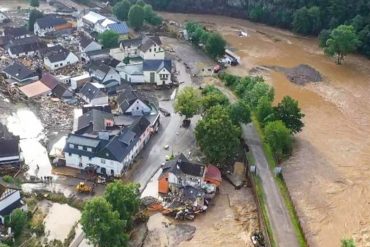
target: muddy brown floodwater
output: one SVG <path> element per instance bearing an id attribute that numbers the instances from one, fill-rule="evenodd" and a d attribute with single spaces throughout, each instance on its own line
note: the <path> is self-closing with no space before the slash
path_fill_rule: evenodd
<path id="1" fill-rule="evenodd" d="M 304 119 L 305 125 L 304 130 L 295 137 L 296 144 L 293 156 L 284 163 L 284 175 L 310 246 L 338 247 L 342 238 L 353 237 L 358 246 L 370 246 L 370 105 L 370 61 L 365 58 L 357 56 L 347 56 L 343 65 L 339 66 L 334 63 L 333 59 L 326 57 L 318 46 L 316 39 L 297 36 L 289 32 L 242 20 L 218 16 L 172 14 L 164 13 L 165 18 L 178 21 L 193 20 L 200 21 L 210 27 L 218 30 L 225 38 L 229 44 L 241 58 L 241 65 L 229 70 L 235 74 L 246 75 L 249 70 L 257 66 L 270 66 L 293 67 L 303 64 L 307 64 L 320 72 L 323 78 L 322 82 L 311 83 L 301 86 L 289 82 L 285 76 L 279 72 L 269 71 L 262 74 L 274 86 L 276 94 L 276 101 L 280 101 L 285 95 L 289 95 L 298 100 L 303 112 L 307 115 Z M 239 37 L 236 32 L 242 30 L 248 33 L 248 37 Z"/>

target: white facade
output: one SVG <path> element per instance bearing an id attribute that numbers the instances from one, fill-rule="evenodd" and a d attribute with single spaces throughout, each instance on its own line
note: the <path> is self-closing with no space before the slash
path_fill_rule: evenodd
<path id="1" fill-rule="evenodd" d="M 151 108 L 146 104 L 139 99 L 137 99 L 126 111 L 125 113 L 130 113 L 132 115 L 136 116 L 140 116 L 146 113 L 150 113 L 151 112 Z"/>
<path id="2" fill-rule="evenodd" d="M 139 50 L 139 47 L 136 45 L 132 45 L 128 47 L 126 45 L 124 48 L 121 42 L 120 47 L 121 51 L 123 52 L 125 57 L 137 57 L 142 54 L 140 52 Z"/>
<path id="3" fill-rule="evenodd" d="M 70 52 L 66 58 L 66 59 L 61 61 L 51 62 L 48 57 L 45 57 L 44 60 L 44 65 L 50 70 L 56 70 L 65 67 L 65 66 L 77 63 L 79 60 L 77 56 L 71 52 Z"/>
<path id="4" fill-rule="evenodd" d="M 22 52 L 24 53 L 14 54 L 12 53 L 10 48 L 8 48 L 8 51 L 7 49 L 9 56 L 9 57 L 14 58 L 16 58 L 26 56 L 34 56 L 36 53 L 36 51 L 31 51 L 26 53 Z"/>
<path id="5" fill-rule="evenodd" d="M 83 52 L 87 52 L 100 50 L 102 49 L 102 45 L 95 41 L 92 41 L 87 47 L 83 48 L 80 45 L 80 51 Z"/>
<path id="6" fill-rule="evenodd" d="M 18 155 L 14 156 L 2 157 L 0 157 L 0 163 L 7 163 L 16 161 L 20 161 L 20 156 Z"/>
<path id="7" fill-rule="evenodd" d="M 74 77 L 70 79 L 71 87 L 74 91 L 75 90 L 80 87 L 84 85 L 86 83 L 91 80 L 91 78 L 89 74 L 87 73 L 84 74 L 76 77 Z"/>
<path id="8" fill-rule="evenodd" d="M 153 44 L 151 47 L 144 52 L 145 51 L 140 51 L 140 56 L 145 60 L 161 60 L 165 59 L 165 52 L 161 46 L 156 45 L 158 44 Z"/>
<path id="9" fill-rule="evenodd" d="M 34 34 L 39 36 L 42 37 L 46 35 L 47 33 L 55 31 L 55 28 L 52 26 L 45 28 L 40 28 L 37 22 L 34 25 Z"/>
<path id="10" fill-rule="evenodd" d="M 120 74 L 121 78 L 128 82 L 133 83 L 143 83 L 144 81 L 144 76 L 143 72 L 142 74 L 129 74 L 123 71 L 121 71 Z"/>
<path id="11" fill-rule="evenodd" d="M 86 97 L 83 95 L 81 95 L 81 96 L 85 102 L 87 102 L 89 105 L 96 106 L 108 105 L 108 97 L 107 95 L 103 97 L 101 97 L 95 98 L 91 100 Z"/>
<path id="12" fill-rule="evenodd" d="M 9 18 L 2 12 L 0 12 L 0 23 L 2 23 Z"/>
<path id="13" fill-rule="evenodd" d="M 144 71 L 144 79 L 145 83 L 157 83 L 155 84 L 159 86 L 162 85 L 168 85 L 172 83 L 171 78 L 171 72 L 164 68 L 159 71 Z"/>
<path id="14" fill-rule="evenodd" d="M 98 172 L 103 173 L 104 169 L 107 175 L 113 175 L 118 177 L 125 173 L 130 165 L 141 150 L 148 141 L 150 137 L 151 132 L 151 128 L 149 126 L 141 136 L 136 144 L 126 156 L 122 162 L 120 162 L 113 160 L 106 159 L 98 157 L 92 157 L 90 158 L 86 156 L 75 154 L 69 153 L 65 153 L 66 165 L 73 168 L 80 169 L 84 169 L 89 166 L 94 165 L 99 167 Z"/>
<path id="15" fill-rule="evenodd" d="M 120 82 L 120 78 L 121 78 L 118 72 L 111 68 L 110 69 L 106 75 L 102 76 L 97 73 L 94 72 L 96 71 L 91 71 L 90 75 L 98 80 L 102 83 L 104 83 L 108 81 L 114 80 Z"/>

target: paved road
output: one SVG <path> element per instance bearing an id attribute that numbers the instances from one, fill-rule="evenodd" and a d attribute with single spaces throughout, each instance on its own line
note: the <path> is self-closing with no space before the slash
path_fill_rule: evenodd
<path id="1" fill-rule="evenodd" d="M 255 128 L 251 123 L 247 125 L 242 125 L 243 136 L 252 152 L 255 159 L 257 169 L 257 173 L 261 179 L 266 198 L 269 217 L 272 226 L 273 234 L 279 247 L 295 247 L 299 246 L 289 214 L 279 190 L 274 179 L 273 174 L 270 169 L 263 150 L 261 140 L 260 140 Z"/>

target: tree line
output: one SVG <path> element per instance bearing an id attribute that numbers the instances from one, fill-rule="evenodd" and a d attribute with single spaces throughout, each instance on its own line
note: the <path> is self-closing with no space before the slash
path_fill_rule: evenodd
<path id="1" fill-rule="evenodd" d="M 370 58 L 370 5 L 368 0 L 281 0 L 277 1 L 257 0 L 241 0 L 245 13 L 245 16 L 250 20 L 289 29 L 301 34 L 308 35 L 317 35 L 330 32 L 341 25 L 351 26 L 359 40 L 358 45 L 355 47 L 358 52 Z M 166 10 L 172 4 L 170 0 L 150 0 L 155 8 Z M 186 0 L 177 0 L 181 2 Z M 214 8 L 212 5 L 210 8 Z"/>
<path id="2" fill-rule="evenodd" d="M 262 77 L 240 77 L 222 73 L 219 77 L 239 98 L 236 102 L 231 104 L 228 99 L 219 89 L 214 86 L 207 86 L 200 90 L 191 87 L 187 87 L 180 91 L 175 101 L 175 111 L 189 119 L 196 114 L 201 114 L 202 118 L 197 124 L 195 128 L 195 136 L 198 144 L 201 150 L 206 156 L 208 161 L 222 168 L 226 164 L 236 156 L 240 146 L 240 140 L 241 134 L 240 123 L 248 124 L 251 120 L 251 116 L 255 116 L 258 121 L 264 130 L 265 140 L 271 147 L 276 160 L 279 162 L 288 157 L 292 151 L 292 136 L 301 131 L 304 125 L 302 121 L 304 115 L 298 105 L 297 101 L 288 96 L 284 97 L 280 103 L 276 106 L 271 105 L 274 99 L 274 89 L 264 81 Z"/>

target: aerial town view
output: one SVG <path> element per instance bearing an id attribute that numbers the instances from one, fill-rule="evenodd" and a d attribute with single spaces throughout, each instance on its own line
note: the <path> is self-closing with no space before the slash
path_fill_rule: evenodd
<path id="1" fill-rule="evenodd" d="M 224 0 L 0 0 L 0 247 L 316 247 L 370 247 L 370 0 Z"/>

